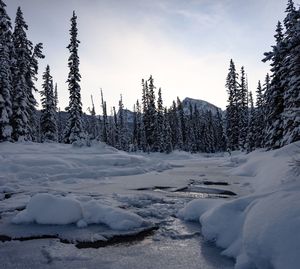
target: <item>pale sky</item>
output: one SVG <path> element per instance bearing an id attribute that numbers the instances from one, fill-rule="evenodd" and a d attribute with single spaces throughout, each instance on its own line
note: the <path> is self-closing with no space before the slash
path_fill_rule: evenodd
<path id="1" fill-rule="evenodd" d="M 250 90 L 255 91 L 259 79 L 263 80 L 269 68 L 267 64 L 262 63 L 263 53 L 269 50 L 274 41 L 273 37 L 277 21 L 283 19 L 287 1 L 283 0 L 121 0 L 6 0 L 7 11 L 14 23 L 16 8 L 21 5 L 25 20 L 29 24 L 28 38 L 35 43 L 42 42 L 46 58 L 40 62 L 40 70 L 38 86 L 40 88 L 42 72 L 49 63 L 54 80 L 58 85 L 60 106 L 62 110 L 68 105 L 68 90 L 66 82 L 68 73 L 67 65 L 70 21 L 73 9 L 77 12 L 80 45 L 79 50 L 83 109 L 86 113 L 90 103 L 90 94 L 94 95 L 96 111 L 100 113 L 100 88 L 102 88 L 109 107 L 117 106 L 120 94 L 122 94 L 125 106 L 131 110 L 137 98 L 141 97 L 141 79 L 153 75 L 156 87 L 161 87 L 164 101 L 167 106 L 178 96 L 182 99 L 189 97 L 208 101 L 224 109 L 226 105 L 227 96 L 225 84 L 230 59 L 234 58 L 238 71 L 243 64 L 248 75 Z"/>

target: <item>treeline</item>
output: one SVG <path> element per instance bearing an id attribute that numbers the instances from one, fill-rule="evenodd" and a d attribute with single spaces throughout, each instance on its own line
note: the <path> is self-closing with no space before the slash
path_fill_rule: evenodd
<path id="1" fill-rule="evenodd" d="M 37 103 L 33 93 L 37 90 L 34 85 L 38 70 L 38 60 L 44 58 L 41 42 L 34 46 L 26 34 L 28 27 L 23 17 L 22 10 L 18 8 L 13 31 L 10 19 L 6 12 L 4 2 L 0 0 L 0 141 L 19 141 L 52 142 L 85 145 L 89 145 L 92 140 L 99 140 L 119 149 L 127 151 L 162 152 L 169 153 L 175 149 L 193 152 L 215 152 L 241 150 L 249 152 L 257 148 L 266 147 L 270 149 L 277 148 L 298 140 L 300 136 L 299 124 L 300 120 L 299 110 L 300 64 L 300 10 L 295 8 L 293 1 L 289 0 L 283 25 L 279 22 L 277 26 L 275 38 L 276 42 L 271 52 L 265 53 L 264 61 L 271 61 L 271 76 L 267 75 L 263 83 L 259 82 L 256 92 L 256 102 L 254 107 L 252 93 L 248 90 L 247 76 L 243 67 L 237 72 L 233 60 L 231 60 L 226 83 L 228 94 L 228 104 L 225 112 L 199 109 L 196 104 L 188 103 L 184 105 L 178 97 L 169 108 L 163 104 L 161 89 L 155 87 L 153 77 L 142 81 L 141 93 L 143 97 L 134 104 L 133 113 L 123 107 L 122 95 L 117 108 L 113 107 L 109 112 L 101 90 L 101 102 L 102 116 L 96 116 L 95 105 L 92 97 L 92 106 L 89 110 L 90 116 L 82 112 L 78 48 L 79 44 L 76 13 L 74 11 L 71 21 L 69 50 L 70 54 L 68 61 L 69 73 L 67 81 L 69 93 L 69 104 L 65 112 L 59 111 L 57 86 L 53 81 L 49 65 L 44 72 L 41 93 L 41 112 L 36 109 Z"/>
<path id="2" fill-rule="evenodd" d="M 92 138 L 97 138 L 116 148 L 127 151 L 162 152 L 169 153 L 174 150 L 182 150 L 192 152 L 219 152 L 225 150 L 226 144 L 222 123 L 223 123 L 221 111 L 216 112 L 199 110 L 196 104 L 193 106 L 190 102 L 188 108 L 184 108 L 183 104 L 178 97 L 169 109 L 163 105 L 162 92 L 159 87 L 156 99 L 156 94 L 153 77 L 152 76 L 147 80 L 142 80 L 142 98 L 141 103 L 138 99 L 132 112 L 124 109 L 121 96 L 117 112 L 114 106 L 110 117 L 107 116 L 106 102 L 102 100 L 102 111 L 103 117 L 97 119 L 94 112 L 92 114 L 92 120 L 88 121 L 90 133 Z M 93 105 L 91 111 L 95 111 Z"/>

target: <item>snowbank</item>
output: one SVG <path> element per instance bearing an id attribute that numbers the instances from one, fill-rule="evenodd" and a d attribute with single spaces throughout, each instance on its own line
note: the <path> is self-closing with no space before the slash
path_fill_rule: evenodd
<path id="1" fill-rule="evenodd" d="M 57 197 L 50 194 L 37 194 L 31 198 L 25 210 L 22 211 L 15 216 L 11 221 L 16 224 L 29 223 L 34 222 L 38 224 L 59 225 L 63 225 L 76 223 L 79 228 L 85 227 L 89 224 L 104 224 L 115 230 L 129 230 L 141 227 L 147 224 L 144 219 L 135 214 L 119 208 L 115 208 L 103 205 L 94 200 L 87 202 L 80 202 L 74 199 L 66 197 Z"/>
<path id="2" fill-rule="evenodd" d="M 0 143 L 0 172 L 1 170 L 0 184 L 6 184 L 7 179 L 15 179 L 24 182 L 33 180 L 42 181 L 49 181 L 91 179 L 101 179 L 111 176 L 120 176 L 141 174 L 151 171 L 163 171 L 173 167 L 167 162 L 160 159 L 156 160 L 149 157 L 132 154 L 117 150 L 100 142 L 89 147 L 75 147 L 71 145 L 51 143 L 27 143 Z"/>
<path id="3" fill-rule="evenodd" d="M 204 237 L 209 240 L 214 241 L 216 245 L 224 249 L 223 254 L 236 259 L 235 269 L 255 268 L 262 269 L 269 268 L 282 269 L 280 268 L 298 269 L 300 262 L 300 192 L 299 176 L 295 175 L 291 165 L 299 151 L 299 144 L 295 143 L 282 149 L 266 152 L 254 152 L 246 156 L 246 160 L 240 163 L 238 167 L 232 169 L 233 174 L 253 176 L 254 194 L 229 201 L 212 200 L 203 199 L 192 201 L 183 209 L 179 212 L 179 216 L 186 220 L 192 220 L 199 219 Z"/>

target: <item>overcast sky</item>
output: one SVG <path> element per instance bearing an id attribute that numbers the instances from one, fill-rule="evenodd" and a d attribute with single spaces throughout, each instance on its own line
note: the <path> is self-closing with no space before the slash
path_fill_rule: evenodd
<path id="1" fill-rule="evenodd" d="M 68 103 L 68 93 L 66 81 L 68 72 L 67 66 L 70 20 L 73 9 L 77 12 L 80 44 L 79 48 L 82 96 L 84 111 L 90 106 L 90 94 L 94 95 L 97 112 L 100 112 L 100 98 L 99 89 L 102 88 L 109 107 L 117 104 L 122 93 L 125 106 L 131 110 L 137 98 L 141 97 L 141 79 L 153 75 L 156 87 L 161 87 L 165 104 L 169 106 L 178 95 L 182 99 L 186 97 L 206 100 L 224 109 L 226 105 L 227 95 L 224 85 L 230 58 L 234 58 L 238 70 L 243 64 L 248 74 L 250 90 L 255 91 L 258 79 L 263 79 L 268 71 L 268 65 L 261 62 L 264 52 L 269 50 L 274 41 L 273 37 L 276 23 L 284 18 L 286 0 L 89 0 L 6 0 L 8 13 L 14 22 L 16 7 L 21 6 L 25 19 L 29 26 L 28 37 L 35 43 L 40 42 L 44 43 L 44 53 L 46 57 L 40 64 L 40 75 L 44 71 L 46 64 L 50 65 L 54 80 L 58 83 L 60 106 L 62 110 Z"/>

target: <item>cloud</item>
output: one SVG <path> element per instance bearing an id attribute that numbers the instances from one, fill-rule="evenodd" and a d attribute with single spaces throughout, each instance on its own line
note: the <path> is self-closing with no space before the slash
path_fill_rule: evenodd
<path id="1" fill-rule="evenodd" d="M 154 23 L 144 22 L 138 25 L 133 25 L 122 22 L 118 22 L 111 18 L 107 18 L 105 29 L 99 30 L 93 38 L 93 42 L 85 45 L 81 63 L 83 89 L 87 89 L 94 94 L 99 96 L 99 87 L 103 88 L 107 100 L 110 105 L 116 105 L 121 92 L 126 105 L 130 110 L 137 99 L 141 97 L 141 78 L 148 78 L 151 73 L 154 77 L 156 86 L 162 88 L 166 105 L 170 105 L 173 99 L 177 97 L 183 98 L 187 96 L 197 98 L 201 98 L 214 103 L 220 106 L 224 107 L 226 96 L 224 85 L 225 75 L 227 71 L 227 66 L 230 56 L 223 52 L 199 55 L 196 57 L 194 52 L 189 50 L 166 35 L 165 30 Z M 88 101 L 89 97 L 86 97 L 84 101 Z M 88 36 L 92 33 L 84 33 Z"/>

